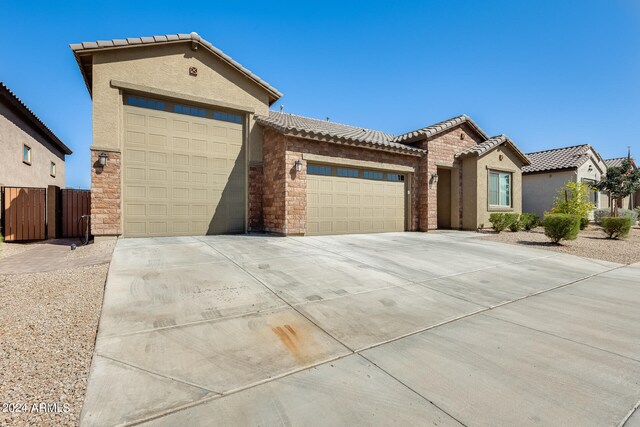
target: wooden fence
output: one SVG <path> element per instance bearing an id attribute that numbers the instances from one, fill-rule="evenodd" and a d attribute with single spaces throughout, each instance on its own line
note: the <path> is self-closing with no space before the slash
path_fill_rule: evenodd
<path id="1" fill-rule="evenodd" d="M 89 215 L 91 210 L 90 201 L 91 199 L 89 190 L 62 189 L 61 192 L 61 207 L 62 217 L 61 221 L 62 229 L 62 237 L 66 238 L 79 237 L 85 233 L 86 222 L 79 223 L 79 219 L 84 215 Z"/>
<path id="2" fill-rule="evenodd" d="M 7 241 L 19 241 L 42 240 L 47 238 L 46 229 L 46 188 L 10 187 L 4 187 L 2 192 L 4 202 L 2 207 L 4 211 L 2 216 L 4 224 L 4 239 Z"/>

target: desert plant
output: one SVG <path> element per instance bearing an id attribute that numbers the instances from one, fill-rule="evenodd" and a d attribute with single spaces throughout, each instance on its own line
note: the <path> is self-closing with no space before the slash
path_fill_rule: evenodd
<path id="1" fill-rule="evenodd" d="M 580 220 L 580 230 L 584 230 L 589 224 L 589 219 L 584 217 L 581 217 Z"/>
<path id="2" fill-rule="evenodd" d="M 539 216 L 533 213 L 524 213 L 520 215 L 520 221 L 522 225 L 523 228 L 527 231 L 529 231 L 535 228 L 540 224 L 540 220 Z"/>
<path id="3" fill-rule="evenodd" d="M 590 197 L 593 190 L 589 185 L 581 182 L 572 181 L 568 181 L 563 188 L 558 191 L 558 196 L 555 201 L 552 213 L 576 215 L 583 219 L 579 225 L 581 230 L 585 228 L 588 224 L 588 218 L 591 211 L 595 208 L 594 204 L 590 202 Z"/>
<path id="4" fill-rule="evenodd" d="M 492 225 L 492 228 L 498 233 L 505 230 L 509 225 L 509 218 L 507 218 L 505 213 L 491 213 L 489 219 Z"/>
<path id="5" fill-rule="evenodd" d="M 632 210 L 621 208 L 619 208 L 618 215 L 618 216 L 623 217 L 627 217 L 631 218 L 632 224 L 633 225 L 637 221 L 638 217 L 638 213 L 636 210 Z"/>
<path id="6" fill-rule="evenodd" d="M 522 228 L 522 224 L 520 220 L 520 214 L 514 213 L 507 213 L 505 215 L 509 224 L 508 227 L 512 232 L 517 232 L 521 230 Z"/>
<path id="7" fill-rule="evenodd" d="M 616 239 L 623 238 L 627 237 L 630 231 L 632 224 L 632 218 L 629 216 L 622 216 L 618 217 L 602 217 L 602 223 L 603 231 L 607 234 L 608 238 L 612 239 Z"/>
<path id="8" fill-rule="evenodd" d="M 595 209 L 593 213 L 594 221 L 595 223 L 599 225 L 601 224 L 601 220 L 603 217 L 610 216 L 610 209 L 606 208 L 602 208 L 598 209 Z"/>
<path id="9" fill-rule="evenodd" d="M 618 207 L 619 202 L 626 197 L 631 195 L 640 188 L 640 172 L 636 167 L 633 161 L 630 157 L 623 160 L 621 167 L 609 167 L 604 177 L 598 182 L 593 184 L 593 188 L 609 194 L 612 200 L 610 214 L 613 217 L 619 216 Z"/>
<path id="10" fill-rule="evenodd" d="M 551 241 L 557 244 L 562 240 L 575 240 L 580 230 L 580 216 L 567 214 L 547 214 L 544 219 L 543 223 L 545 231 L 545 235 L 551 239 Z"/>

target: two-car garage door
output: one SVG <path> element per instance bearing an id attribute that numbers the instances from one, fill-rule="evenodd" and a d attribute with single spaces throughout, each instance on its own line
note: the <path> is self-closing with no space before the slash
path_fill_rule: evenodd
<path id="1" fill-rule="evenodd" d="M 123 199 L 123 225 L 124 237 L 198 235 L 243 232 L 245 221 L 245 161 L 243 145 L 243 117 L 236 115 L 190 106 L 126 95 L 124 108 Z"/>
<path id="2" fill-rule="evenodd" d="M 368 169 L 307 164 L 307 235 L 389 232 L 405 230 L 405 175 Z"/>

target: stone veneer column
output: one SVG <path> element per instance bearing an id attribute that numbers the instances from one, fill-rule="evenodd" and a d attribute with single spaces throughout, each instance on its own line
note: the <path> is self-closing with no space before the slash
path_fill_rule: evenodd
<path id="1" fill-rule="evenodd" d="M 306 161 L 302 161 L 302 153 L 294 151 L 287 151 L 285 168 L 286 174 L 286 203 L 285 207 L 286 235 L 304 235 L 306 231 L 307 201 L 306 194 L 307 183 L 306 166 Z M 295 164 L 296 160 L 301 160 L 303 164 L 301 171 L 296 171 Z"/>
<path id="2" fill-rule="evenodd" d="M 91 231 L 97 240 L 115 237 L 122 234 L 121 215 L 121 203 L 122 199 L 121 178 L 121 153 L 116 151 L 98 150 L 91 149 Z M 107 164 L 102 168 L 99 163 L 99 156 L 102 152 L 106 152 L 108 156 Z"/>

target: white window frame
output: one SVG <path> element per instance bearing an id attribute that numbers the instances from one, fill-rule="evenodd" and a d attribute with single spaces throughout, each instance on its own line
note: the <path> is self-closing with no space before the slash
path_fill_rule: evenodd
<path id="1" fill-rule="evenodd" d="M 496 170 L 488 170 L 488 179 L 487 192 L 488 204 L 489 208 L 494 209 L 513 209 L 513 174 L 512 172 Z M 501 197 L 500 188 L 501 176 L 508 176 L 509 180 L 508 184 L 509 188 L 508 200 L 508 204 L 500 204 Z M 498 204 L 491 204 L 491 177 L 492 173 L 498 175 L 498 183 L 497 194 Z"/>
<path id="2" fill-rule="evenodd" d="M 26 165 L 31 165 L 32 156 L 31 155 L 31 147 L 25 144 L 23 144 L 22 159 L 23 163 L 28 164 Z M 26 149 L 26 153 L 27 155 L 25 159 L 25 148 Z"/>

